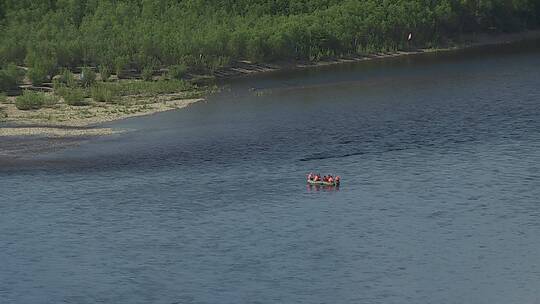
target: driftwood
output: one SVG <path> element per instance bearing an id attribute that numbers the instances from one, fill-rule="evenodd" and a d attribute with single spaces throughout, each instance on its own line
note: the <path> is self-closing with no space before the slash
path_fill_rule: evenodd
<path id="1" fill-rule="evenodd" d="M 254 63 L 247 61 L 237 61 L 229 66 L 216 69 L 212 74 L 217 78 L 226 78 L 238 76 L 246 75 L 259 72 L 273 71 L 279 69 L 276 67 L 271 65 L 265 64 Z"/>
<path id="2" fill-rule="evenodd" d="M 141 72 L 135 69 L 125 69 L 121 71 L 120 72 L 117 76 L 120 79 L 140 79 L 141 77 Z"/>
<path id="3" fill-rule="evenodd" d="M 22 85 L 18 87 L 22 90 L 36 91 L 41 92 L 53 92 L 52 84 L 51 83 L 50 86 L 40 86 L 26 85 Z"/>

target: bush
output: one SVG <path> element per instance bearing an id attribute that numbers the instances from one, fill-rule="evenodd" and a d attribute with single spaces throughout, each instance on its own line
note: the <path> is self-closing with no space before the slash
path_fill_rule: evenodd
<path id="1" fill-rule="evenodd" d="M 0 70 L 0 91 L 8 91 L 14 89 L 16 89 L 22 80 L 23 76 L 24 76 L 24 72 L 12 64 L 11 64 Z"/>
<path id="2" fill-rule="evenodd" d="M 64 69 L 60 75 L 58 81 L 68 87 L 76 87 L 77 85 L 77 83 L 73 74 L 70 70 L 66 69 Z"/>
<path id="3" fill-rule="evenodd" d="M 71 88 L 73 89 L 68 89 L 63 92 L 63 97 L 66 104 L 73 106 L 85 106 L 89 105 L 89 102 L 85 100 L 85 91 L 79 88 Z"/>
<path id="4" fill-rule="evenodd" d="M 114 103 L 117 99 L 118 97 L 116 91 L 111 87 L 109 87 L 101 85 L 97 85 L 91 88 L 91 96 L 94 101 L 101 102 Z"/>
<path id="5" fill-rule="evenodd" d="M 34 85 L 40 85 L 48 80 L 50 75 L 54 75 L 57 68 L 57 60 L 54 48 L 50 43 L 43 41 L 40 43 L 43 45 L 33 45 L 26 55 L 25 62 L 29 68 L 28 76 Z"/>
<path id="6" fill-rule="evenodd" d="M 44 94 L 43 97 L 42 107 L 50 108 L 55 106 L 58 103 L 59 99 L 57 96 L 48 94 Z"/>
<path id="7" fill-rule="evenodd" d="M 119 79 L 121 75 L 123 70 L 128 66 L 130 61 L 128 56 L 120 56 L 116 58 L 114 62 L 116 74 L 117 75 Z"/>
<path id="8" fill-rule="evenodd" d="M 40 66 L 36 66 L 38 67 L 30 68 L 28 71 L 28 77 L 32 83 L 32 84 L 37 86 L 42 84 L 48 80 L 48 73 L 47 69 Z"/>
<path id="9" fill-rule="evenodd" d="M 146 66 L 142 71 L 141 76 L 143 80 L 148 81 L 152 81 L 152 79 L 154 71 L 154 67 L 152 66 Z"/>
<path id="10" fill-rule="evenodd" d="M 55 94 L 61 97 L 64 97 L 68 95 L 70 90 L 71 89 L 61 83 L 53 82 Z"/>
<path id="11" fill-rule="evenodd" d="M 44 93 L 28 91 L 24 91 L 22 95 L 17 97 L 15 103 L 17 109 L 22 110 L 27 110 L 40 109 L 43 105 L 45 97 L 46 98 Z"/>
<path id="12" fill-rule="evenodd" d="M 101 78 L 101 79 L 103 82 L 107 82 L 111 75 L 111 69 L 106 65 L 100 65 L 99 67 L 99 71 Z"/>
<path id="13" fill-rule="evenodd" d="M 183 78 L 186 74 L 187 70 L 187 68 L 185 65 L 181 64 L 177 65 L 170 66 L 168 74 L 168 76 L 170 79 L 174 79 L 179 80 Z"/>
<path id="14" fill-rule="evenodd" d="M 96 73 L 90 68 L 86 67 L 82 69 L 81 78 L 81 82 L 84 87 L 90 87 L 95 84 L 96 80 Z"/>

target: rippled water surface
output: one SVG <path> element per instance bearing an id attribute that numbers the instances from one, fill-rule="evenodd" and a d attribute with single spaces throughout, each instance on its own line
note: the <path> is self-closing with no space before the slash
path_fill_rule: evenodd
<path id="1" fill-rule="evenodd" d="M 62 151 L 37 156 L 22 164 L 0 168 L 0 303 L 540 303 L 540 51 L 536 46 L 404 58 L 294 72 L 282 72 L 231 82 L 223 92 L 187 109 L 113 123 L 112 127 L 133 130 L 124 134 L 92 140 Z M 309 171 L 343 175 L 343 184 L 340 190 L 307 188 L 303 176 Z"/>

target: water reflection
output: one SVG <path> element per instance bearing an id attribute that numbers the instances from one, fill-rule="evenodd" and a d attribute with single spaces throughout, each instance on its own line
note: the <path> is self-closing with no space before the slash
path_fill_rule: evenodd
<path id="1" fill-rule="evenodd" d="M 307 184 L 307 188 L 308 192 L 317 192 L 322 190 L 323 191 L 333 192 L 334 191 L 339 191 L 340 189 L 340 185 L 336 186 L 317 185 Z"/>

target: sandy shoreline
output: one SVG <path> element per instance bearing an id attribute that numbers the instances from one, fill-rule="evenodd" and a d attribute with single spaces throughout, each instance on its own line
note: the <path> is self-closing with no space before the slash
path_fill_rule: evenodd
<path id="1" fill-rule="evenodd" d="M 100 124 L 129 118 L 154 114 L 161 112 L 184 108 L 203 99 L 199 98 L 183 99 L 181 94 L 166 94 L 155 98 L 160 99 L 149 102 L 142 102 L 129 105 L 114 105 L 103 103 L 97 105 L 77 107 L 60 104 L 54 107 L 31 111 L 23 111 L 17 110 L 14 104 L 3 104 L 3 111 L 9 116 L 2 121 L 6 124 L 0 127 L 0 137 L 13 136 L 71 137 L 111 135 L 122 131 L 99 127 Z"/>
<path id="2" fill-rule="evenodd" d="M 0 128 L 0 137 L 13 136 L 43 136 L 52 138 L 55 137 L 63 138 L 68 137 L 97 136 L 110 135 L 117 133 L 121 133 L 123 131 L 114 130 L 110 128 L 76 128 L 54 127 L 21 127 L 10 127 Z"/>

